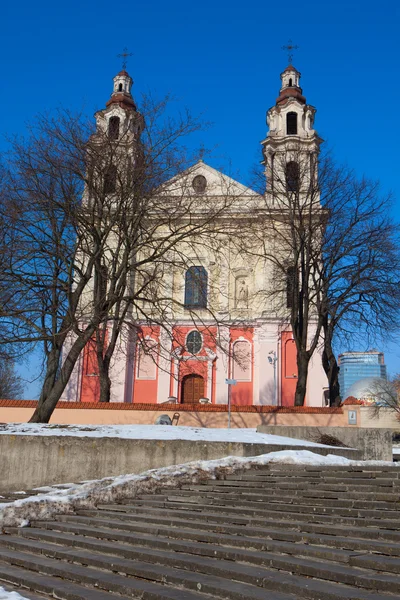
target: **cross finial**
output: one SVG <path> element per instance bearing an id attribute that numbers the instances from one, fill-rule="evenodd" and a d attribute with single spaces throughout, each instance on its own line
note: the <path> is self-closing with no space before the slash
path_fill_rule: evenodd
<path id="1" fill-rule="evenodd" d="M 300 47 L 296 45 L 293 45 L 291 38 L 288 42 L 289 43 L 285 46 L 282 46 L 282 50 L 286 50 L 288 53 L 288 64 L 292 64 L 293 58 L 293 51 L 298 49 Z"/>
<path id="2" fill-rule="evenodd" d="M 126 69 L 128 57 L 133 56 L 133 53 L 129 53 L 127 48 L 125 47 L 121 53 L 117 55 L 118 58 L 122 58 L 122 68 L 125 69 Z"/>
<path id="3" fill-rule="evenodd" d="M 203 143 L 201 143 L 199 151 L 199 160 L 202 161 L 203 161 L 205 152 L 205 148 Z"/>

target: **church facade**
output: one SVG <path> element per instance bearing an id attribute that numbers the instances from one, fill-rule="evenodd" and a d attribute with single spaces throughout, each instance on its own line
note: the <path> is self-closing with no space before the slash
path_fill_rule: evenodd
<path id="1" fill-rule="evenodd" d="M 192 254 L 186 249 L 186 268 L 173 268 L 163 276 L 163 286 L 176 301 L 173 313 L 165 324 L 140 322 L 140 315 L 133 315 L 140 329 L 141 340 L 132 337 L 115 353 L 110 373 L 112 384 L 111 401 L 146 404 L 169 402 L 188 404 L 205 403 L 226 404 L 230 393 L 231 403 L 237 405 L 293 405 L 297 378 L 296 347 L 288 322 L 287 289 L 272 295 L 270 290 L 277 286 L 276 271 L 265 254 L 284 252 L 276 235 L 282 221 L 282 208 L 279 202 L 279 181 L 284 180 L 289 187 L 298 177 L 299 161 L 309 164 L 310 177 L 316 177 L 315 170 L 321 140 L 313 128 L 315 109 L 307 104 L 300 85 L 300 73 L 290 64 L 281 75 L 281 89 L 276 102 L 267 113 L 268 134 L 263 143 L 263 160 L 267 183 L 265 193 L 260 195 L 201 161 L 163 186 L 162 193 L 169 202 L 179 188 L 181 193 L 188 189 L 194 197 L 215 202 L 228 197 L 233 198 L 228 221 L 238 224 L 236 233 L 249 215 L 258 215 L 257 247 L 270 248 L 266 253 L 241 251 L 238 241 L 221 232 L 219 243 L 206 245 Z M 100 399 L 94 348 L 88 345 L 79 360 L 63 396 L 64 400 L 79 402 L 96 402 Z M 114 90 L 105 110 L 97 113 L 97 123 L 108 128 L 114 136 L 115 124 L 130 119 L 136 108 L 131 95 L 132 80 L 124 70 L 114 78 Z M 323 406 L 326 380 L 318 350 L 310 362 L 306 402 L 307 406 Z"/>

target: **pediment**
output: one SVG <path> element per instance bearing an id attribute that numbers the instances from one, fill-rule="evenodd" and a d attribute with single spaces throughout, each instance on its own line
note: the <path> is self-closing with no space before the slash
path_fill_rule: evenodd
<path id="1" fill-rule="evenodd" d="M 200 160 L 194 165 L 168 181 L 159 188 L 160 195 L 173 196 L 192 195 L 215 197 L 243 197 L 262 198 L 255 191 L 245 186 L 239 182 L 208 165 Z"/>

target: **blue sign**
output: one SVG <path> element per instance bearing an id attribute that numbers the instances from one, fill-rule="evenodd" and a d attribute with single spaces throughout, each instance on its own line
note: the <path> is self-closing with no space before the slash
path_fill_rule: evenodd
<path id="1" fill-rule="evenodd" d="M 237 381 L 238 380 L 232 379 L 225 379 L 225 383 L 229 385 L 236 385 Z"/>

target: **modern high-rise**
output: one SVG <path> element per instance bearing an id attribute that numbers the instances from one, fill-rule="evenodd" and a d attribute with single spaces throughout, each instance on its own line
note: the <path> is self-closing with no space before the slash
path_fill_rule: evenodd
<path id="1" fill-rule="evenodd" d="M 364 352 L 345 352 L 339 355 L 339 364 L 340 368 L 339 375 L 339 380 L 342 399 L 347 399 L 347 392 L 352 384 L 364 378 L 380 378 L 387 379 L 387 368 L 384 362 L 384 354 L 374 349 Z"/>

